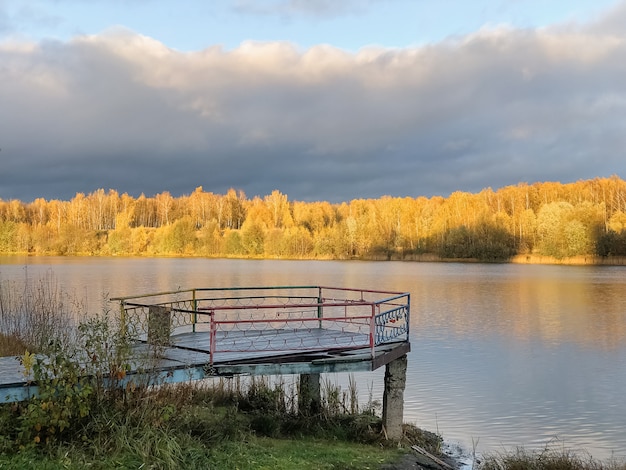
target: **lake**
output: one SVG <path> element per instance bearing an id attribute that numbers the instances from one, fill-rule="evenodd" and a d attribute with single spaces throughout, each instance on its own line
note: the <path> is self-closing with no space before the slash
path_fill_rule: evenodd
<path id="1" fill-rule="evenodd" d="M 63 289 L 85 302 L 89 313 L 102 310 L 103 298 L 195 287 L 221 287 L 263 285 L 321 285 L 411 292 L 411 340 L 405 396 L 405 421 L 441 434 L 446 441 L 458 443 L 471 451 L 473 444 L 480 453 L 523 447 L 542 448 L 548 444 L 588 453 L 597 458 L 626 457 L 626 328 L 626 267 L 615 267 L 393 262 L 246 260 L 156 258 L 0 257 L 0 280 L 21 280 L 52 274 Z M 374 372 L 356 375 L 360 397 L 381 399 L 384 368 Z M 346 385 L 347 377 L 328 377 Z"/>

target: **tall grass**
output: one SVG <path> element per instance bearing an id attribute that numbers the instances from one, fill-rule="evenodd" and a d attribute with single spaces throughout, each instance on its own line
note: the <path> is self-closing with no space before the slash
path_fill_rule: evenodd
<path id="1" fill-rule="evenodd" d="M 521 448 L 519 448 L 514 451 L 494 454 L 486 456 L 475 468 L 479 470 L 626 470 L 626 463 L 615 459 L 611 459 L 605 462 L 598 461 L 583 453 L 579 452 L 575 452 L 565 449 L 555 449 L 548 446 L 544 449 L 540 451 L 531 451 Z"/>
<path id="2" fill-rule="evenodd" d="M 55 276 L 50 272 L 36 279 L 29 278 L 27 271 L 24 281 L 0 279 L 0 334 L 3 340 L 0 355 L 22 355 L 27 349 L 31 352 L 45 351 L 52 341 L 68 344 L 72 337 L 74 320 L 84 313 L 84 307 L 76 298 L 69 295 L 62 290 Z"/>

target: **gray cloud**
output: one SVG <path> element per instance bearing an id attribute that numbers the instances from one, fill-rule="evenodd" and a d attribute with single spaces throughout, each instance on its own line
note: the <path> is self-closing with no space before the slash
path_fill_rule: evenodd
<path id="1" fill-rule="evenodd" d="M 0 43 L 0 199 L 71 198 L 74 193 L 113 188 L 134 196 L 169 191 L 176 195 L 190 193 L 197 185 L 221 194 L 231 187 L 244 190 L 248 196 L 265 195 L 277 188 L 294 200 L 327 200 L 336 202 L 360 197 L 442 195 L 458 190 L 473 191 L 523 182 L 554 180 L 563 182 L 616 174 L 626 178 L 626 35 L 603 33 L 595 27 L 542 30 L 493 29 L 429 46 L 393 50 L 366 48 L 354 54 L 323 45 L 303 51 L 288 43 L 246 43 L 231 52 L 215 47 L 192 53 L 180 53 L 130 31 L 118 30 L 65 42 L 46 41 L 39 44 Z"/>
<path id="2" fill-rule="evenodd" d="M 608 11 L 601 14 L 599 18 L 587 27 L 588 31 L 593 33 L 606 35 L 611 34 L 617 35 L 623 38 L 626 27 L 626 1 L 621 1 Z"/>
<path id="3" fill-rule="evenodd" d="M 277 16 L 285 18 L 300 17 L 310 17 L 322 19 L 330 18 L 361 13 L 368 9 L 371 3 L 382 0 L 344 0 L 340 1 L 332 0 L 271 0 L 263 2 L 252 0 L 234 0 L 233 8 L 237 13 L 266 16 Z"/>

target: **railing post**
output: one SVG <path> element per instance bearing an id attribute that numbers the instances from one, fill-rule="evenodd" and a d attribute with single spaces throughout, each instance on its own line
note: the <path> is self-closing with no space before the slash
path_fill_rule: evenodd
<path id="1" fill-rule="evenodd" d="M 318 298 L 317 315 L 319 320 L 318 322 L 318 326 L 320 330 L 322 328 L 323 308 L 323 304 L 322 289 L 320 286 L 318 289 Z"/>
<path id="2" fill-rule="evenodd" d="M 407 293 L 406 298 L 406 332 L 406 336 L 407 342 L 410 338 L 410 293 Z"/>
<path id="3" fill-rule="evenodd" d="M 209 311 L 210 319 L 210 364 L 213 365 L 214 361 L 214 356 L 216 348 L 216 329 L 215 316 L 214 311 Z"/>
<path id="4" fill-rule="evenodd" d="M 128 331 L 126 323 L 126 316 L 125 301 L 121 299 L 120 304 L 120 327 L 123 339 L 127 337 L 127 333 Z"/>
<path id="5" fill-rule="evenodd" d="M 192 315 L 192 332 L 196 333 L 197 313 L 197 303 L 196 294 L 196 290 L 195 287 L 192 291 L 192 309 L 194 313 Z"/>
<path id="6" fill-rule="evenodd" d="M 376 327 L 376 305 L 372 303 L 372 311 L 370 321 L 370 345 L 372 360 L 375 356 L 375 349 L 376 341 L 375 343 Z"/>

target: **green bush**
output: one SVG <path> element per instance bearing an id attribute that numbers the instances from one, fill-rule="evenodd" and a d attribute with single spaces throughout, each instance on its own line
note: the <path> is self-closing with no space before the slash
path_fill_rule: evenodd
<path id="1" fill-rule="evenodd" d="M 85 375 L 85 370 L 73 352 L 68 353 L 60 343 L 56 342 L 51 346 L 48 354 L 36 356 L 26 353 L 22 358 L 22 363 L 25 368 L 25 374 L 32 373 L 37 389 L 36 394 L 29 400 L 17 406 L 16 441 L 21 447 L 41 443 L 49 443 L 54 440 L 76 432 L 83 420 L 90 414 L 93 389 L 90 378 Z"/>
<path id="2" fill-rule="evenodd" d="M 72 341 L 52 340 L 43 353 L 37 355 L 26 352 L 21 358 L 25 376 L 31 377 L 32 397 L 28 401 L 18 404 L 14 411 L 17 424 L 14 437 L 16 444 L 22 447 L 49 443 L 59 440 L 70 440 L 78 436 L 85 440 L 83 429 L 90 418 L 108 402 L 127 402 L 132 389 L 135 394 L 138 388 L 124 388 L 126 373 L 130 370 L 131 352 L 131 340 L 127 332 L 111 322 L 106 312 L 101 316 L 93 317 L 79 324 Z"/>

